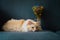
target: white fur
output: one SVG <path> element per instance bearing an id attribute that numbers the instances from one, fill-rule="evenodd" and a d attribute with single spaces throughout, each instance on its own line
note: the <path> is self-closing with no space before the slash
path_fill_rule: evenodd
<path id="1" fill-rule="evenodd" d="M 22 31 L 28 32 L 30 30 L 27 29 L 27 25 L 29 21 L 34 22 L 36 22 L 30 19 L 28 19 L 23 23 L 22 28 L 23 29 L 25 29 Z"/>

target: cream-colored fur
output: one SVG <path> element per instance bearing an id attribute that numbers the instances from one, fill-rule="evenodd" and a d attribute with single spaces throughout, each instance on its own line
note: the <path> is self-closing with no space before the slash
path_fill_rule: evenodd
<path id="1" fill-rule="evenodd" d="M 19 32 L 30 32 L 28 31 L 34 32 L 36 30 L 36 26 L 38 26 L 38 29 L 41 30 L 42 30 L 39 26 L 37 22 L 33 20 L 29 19 L 26 20 L 22 19 L 18 20 L 14 19 L 10 19 L 12 20 L 8 20 L 3 26 L 3 29 L 6 31 Z M 34 28 L 35 29 L 32 28 L 33 26 Z"/>

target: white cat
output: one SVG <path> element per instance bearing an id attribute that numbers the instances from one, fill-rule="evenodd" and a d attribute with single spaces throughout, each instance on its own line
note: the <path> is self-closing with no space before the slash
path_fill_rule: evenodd
<path id="1" fill-rule="evenodd" d="M 42 30 L 38 23 L 38 22 L 35 21 L 30 19 L 25 20 L 23 19 L 18 20 L 14 19 L 10 19 L 12 20 L 8 20 L 3 26 L 4 31 L 6 31 L 10 32 L 8 31 L 13 32 L 33 32 L 37 31 Z"/>

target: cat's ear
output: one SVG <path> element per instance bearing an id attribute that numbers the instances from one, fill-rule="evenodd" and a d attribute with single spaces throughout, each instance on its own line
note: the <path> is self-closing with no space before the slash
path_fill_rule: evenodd
<path id="1" fill-rule="evenodd" d="M 34 23 L 30 21 L 29 20 L 27 24 L 30 25 Z"/>

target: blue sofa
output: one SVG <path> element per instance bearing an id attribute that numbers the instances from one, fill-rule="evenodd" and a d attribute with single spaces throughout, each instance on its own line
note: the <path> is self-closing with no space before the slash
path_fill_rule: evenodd
<path id="1" fill-rule="evenodd" d="M 24 32 L 19 33 L 21 32 L 0 32 L 0 40 L 60 40 L 60 36 L 56 33 L 48 31 L 42 31 L 40 32 L 26 32 L 28 33 Z"/>
<path id="2" fill-rule="evenodd" d="M 60 0 L 0 0 L 0 32 L 1 30 L 0 35 L 0 40 L 60 40 L 60 3 L 59 5 L 60 1 Z M 39 5 L 43 5 L 45 7 L 45 11 L 42 17 L 42 21 L 41 19 L 42 23 L 42 25 L 43 31 L 37 32 L 24 32 L 26 33 L 22 32 L 4 32 L 4 30 L 2 28 L 3 24 L 8 20 L 12 18 L 19 19 L 30 19 L 28 18 L 33 19 L 35 19 L 36 18 L 33 13 L 32 9 L 32 5 L 33 6 L 37 5 L 35 6 Z M 49 30 L 49 31 L 48 32 L 48 30 Z"/>

